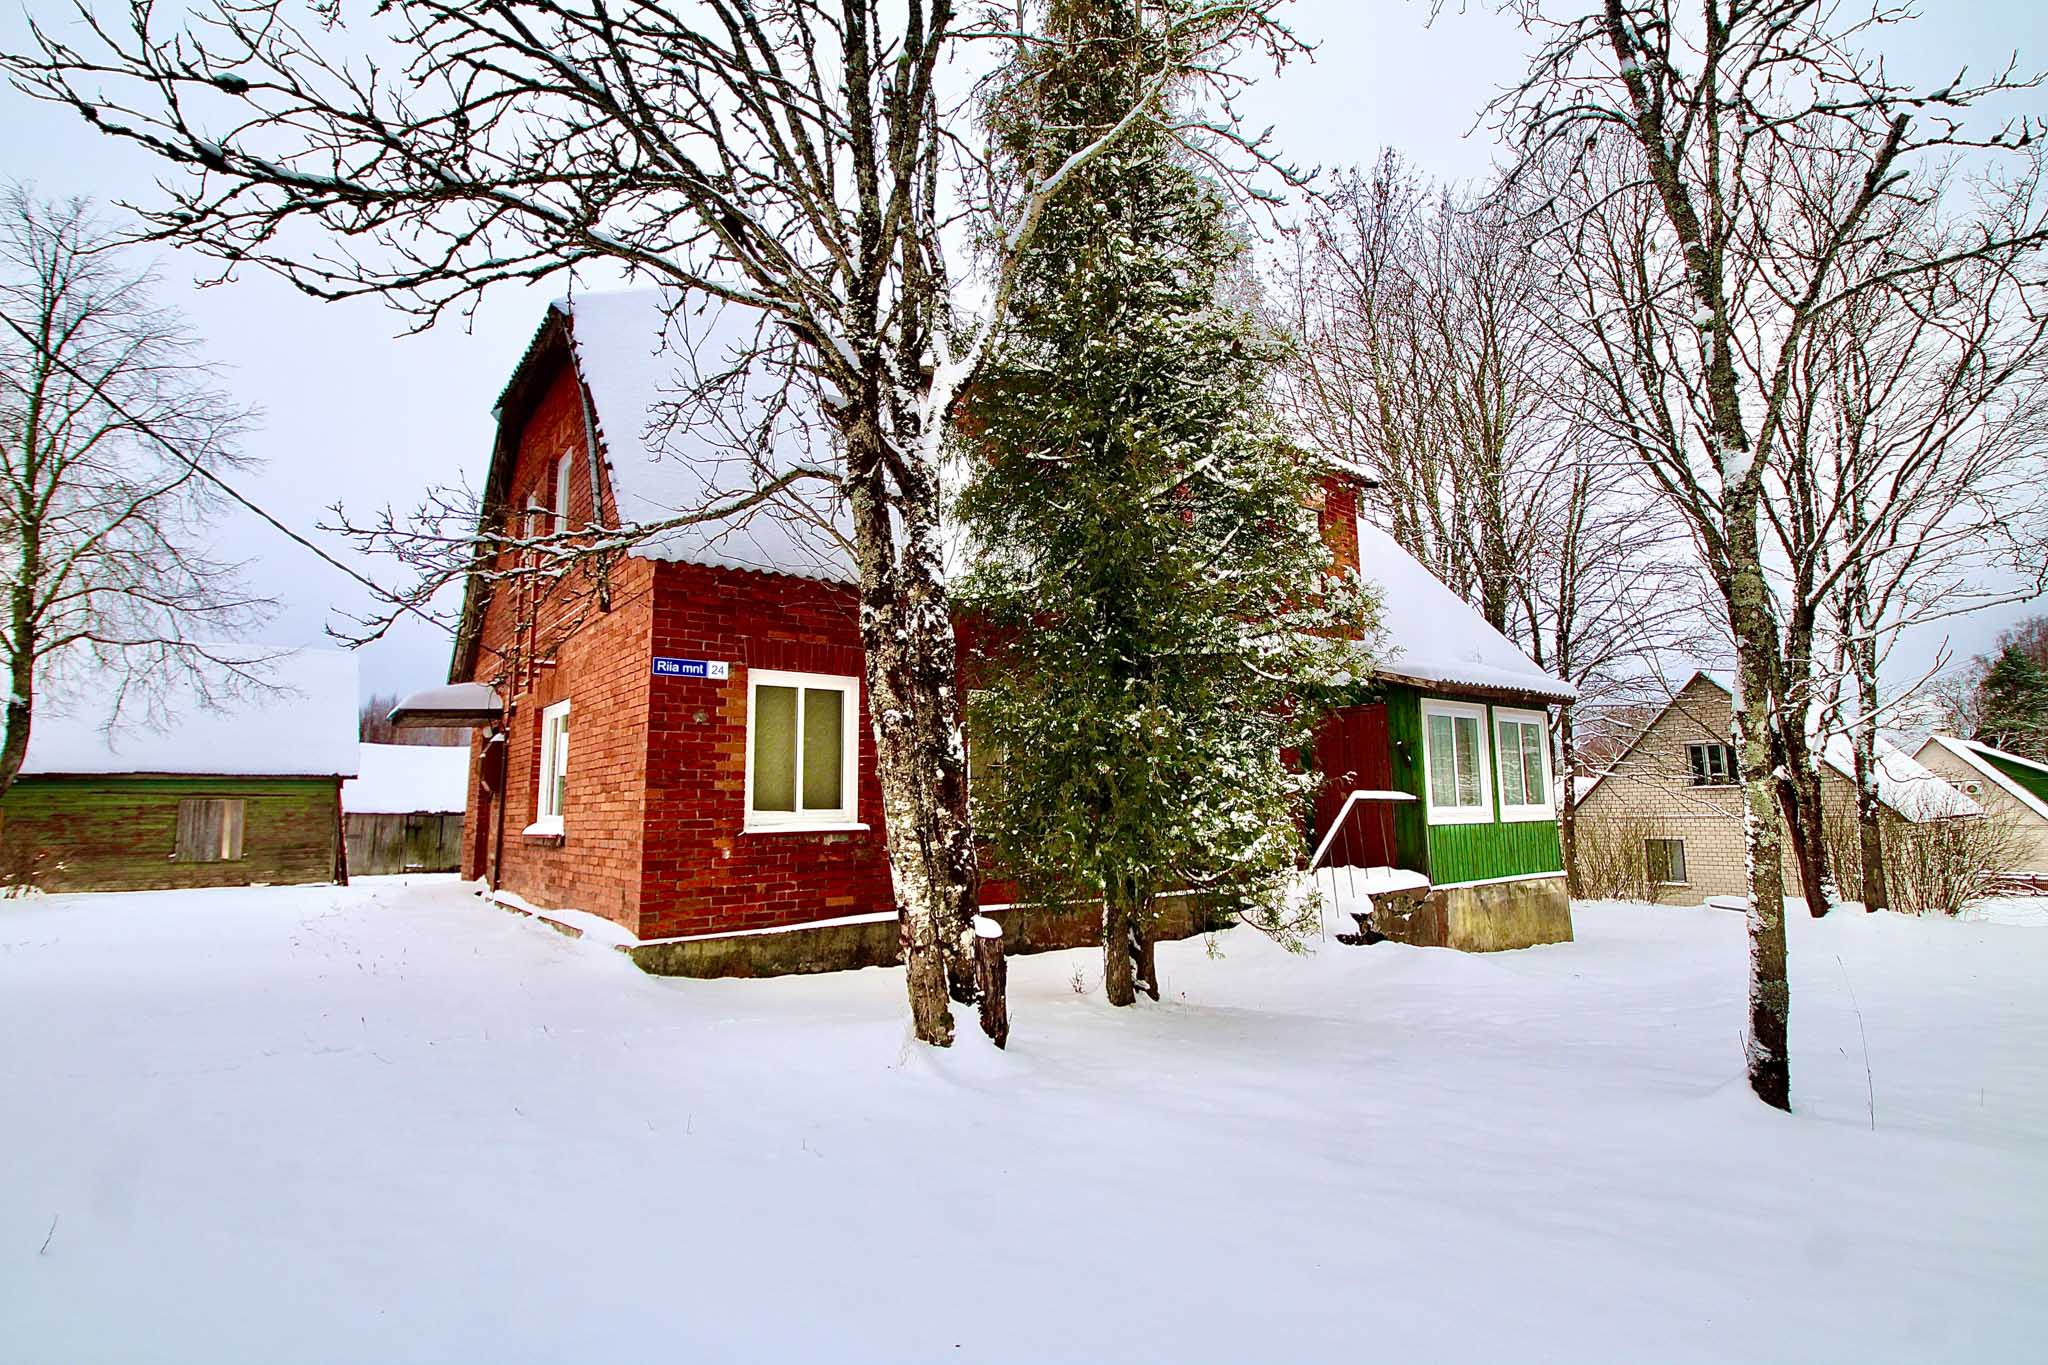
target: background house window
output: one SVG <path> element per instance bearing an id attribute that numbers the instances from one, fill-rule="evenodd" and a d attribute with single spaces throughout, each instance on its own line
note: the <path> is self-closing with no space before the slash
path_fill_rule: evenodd
<path id="1" fill-rule="evenodd" d="M 177 822 L 175 858 L 182 862 L 210 862 L 242 859 L 245 812 L 245 800 L 237 799 L 186 799 L 180 801 Z"/>
<path id="2" fill-rule="evenodd" d="M 563 534 L 570 530 L 570 502 L 573 462 L 573 456 L 565 453 L 556 463 L 554 484 L 553 519 L 553 531 L 557 534 Z"/>
<path id="3" fill-rule="evenodd" d="M 1491 822 L 1492 816 L 1487 760 L 1486 711 L 1481 705 L 1425 700 L 1422 705 L 1424 723 L 1426 782 L 1430 822 L 1439 824 Z"/>
<path id="4" fill-rule="evenodd" d="M 848 677 L 787 673 L 756 669 L 749 672 L 749 734 L 746 820 L 749 825 L 802 825 L 852 823 L 857 755 L 854 724 L 858 708 L 858 680 Z"/>
<path id="5" fill-rule="evenodd" d="M 535 823 L 528 832 L 560 834 L 564 830 L 563 817 L 567 790 L 570 722 L 570 702 L 564 701 L 545 708 L 541 714 L 541 746 Z"/>
<path id="6" fill-rule="evenodd" d="M 1686 885 L 1687 878 L 1684 840 L 1675 838 L 1650 838 L 1645 841 L 1647 872 L 1650 882 L 1657 885 Z"/>
<path id="7" fill-rule="evenodd" d="M 1498 754 L 1497 768 L 1503 821 L 1532 821 L 1553 819 L 1548 760 L 1548 719 L 1542 712 L 1495 711 Z"/>
<path id="8" fill-rule="evenodd" d="M 1691 743 L 1686 746 L 1691 784 L 1697 786 L 1712 786 L 1731 785 L 1735 781 L 1732 749 L 1724 743 Z"/>

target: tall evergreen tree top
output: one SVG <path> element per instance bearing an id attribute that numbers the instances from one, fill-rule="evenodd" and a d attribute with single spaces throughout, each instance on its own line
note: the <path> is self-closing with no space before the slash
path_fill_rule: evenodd
<path id="1" fill-rule="evenodd" d="M 1978 686 L 1982 715 L 1973 738 L 1982 743 L 2040 761 L 2048 761 L 2048 670 L 2031 658 L 2018 643 L 2008 643 L 1993 662 Z"/>

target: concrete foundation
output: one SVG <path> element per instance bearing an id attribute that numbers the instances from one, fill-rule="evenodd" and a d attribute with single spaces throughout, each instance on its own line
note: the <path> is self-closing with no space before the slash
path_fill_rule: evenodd
<path id="1" fill-rule="evenodd" d="M 897 965 L 901 960 L 898 926 L 894 919 L 805 925 L 774 931 L 642 943 L 622 948 L 640 968 L 650 974 L 699 978 L 779 976 Z M 983 912 L 1003 926 L 1006 954 L 1016 955 L 1100 945 L 1101 938 L 1100 907 L 1013 907 Z M 1192 897 L 1171 897 L 1159 902 L 1158 939 L 1177 940 L 1227 927 L 1227 918 Z"/>
<path id="2" fill-rule="evenodd" d="M 1374 927 L 1391 939 L 1417 946 L 1447 947 L 1470 952 L 1498 951 L 1573 940 L 1573 935 L 1565 876 L 1559 875 L 1434 890 L 1416 911 L 1404 916 L 1374 917 Z"/>

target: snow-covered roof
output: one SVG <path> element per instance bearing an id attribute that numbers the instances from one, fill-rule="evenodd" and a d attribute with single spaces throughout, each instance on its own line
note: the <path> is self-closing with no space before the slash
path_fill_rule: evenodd
<path id="1" fill-rule="evenodd" d="M 1386 641 L 1386 656 L 1375 663 L 1381 675 L 1413 681 L 1520 693 L 1560 702 L 1576 699 L 1575 687 L 1544 672 L 1517 647 L 1403 549 L 1384 530 L 1358 520 L 1362 574 L 1382 588 L 1381 621 Z"/>
<path id="2" fill-rule="evenodd" d="M 1977 802 L 1895 746 L 1879 738 L 1874 751 L 1880 801 L 1913 822 L 1982 814 Z M 1844 777 L 1854 781 L 1854 749 L 1847 735 L 1830 735 L 1823 748 L 1822 760 Z"/>
<path id="3" fill-rule="evenodd" d="M 579 294 L 551 305 L 566 317 L 578 370 L 589 392 L 621 522 L 642 525 L 703 511 L 754 492 L 774 476 L 803 464 L 829 465 L 830 455 L 807 396 L 791 390 L 783 377 L 756 365 L 720 401 L 683 401 L 688 385 L 734 368 L 762 328 L 777 325 L 742 306 L 694 301 L 671 317 L 666 306 L 678 296 L 645 289 Z M 781 491 L 770 500 L 723 519 L 667 531 L 633 548 L 642 557 L 850 582 L 858 576 L 841 539 L 852 535 L 844 507 L 828 485 L 809 481 Z M 750 449 L 755 427 L 770 412 L 778 413 L 766 453 Z"/>
<path id="4" fill-rule="evenodd" d="M 211 707 L 189 678 L 175 677 L 166 682 L 161 711 L 169 720 L 155 728 L 137 715 L 132 697 L 117 719 L 114 692 L 80 690 L 36 711 L 22 773 L 29 775 L 98 774 L 170 774 L 256 776 L 353 776 L 358 764 L 358 688 L 355 656 L 337 650 L 237 648 L 231 653 L 215 648 L 211 653 L 238 661 L 261 679 L 260 685 L 226 689 L 228 670 L 219 670 L 223 686 Z"/>
<path id="5" fill-rule="evenodd" d="M 1928 742 L 1939 745 L 2040 818 L 2048 821 L 2048 803 L 1989 761 L 1990 757 L 2042 771 L 2048 777 L 2048 767 L 1978 742 L 1957 737 L 1936 734 L 1930 736 Z"/>
<path id="6" fill-rule="evenodd" d="M 365 744 L 360 745 L 358 775 L 343 783 L 341 794 L 343 811 L 351 813 L 460 813 L 466 806 L 469 771 L 468 746 Z"/>
<path id="7" fill-rule="evenodd" d="M 501 718 L 504 710 L 503 699 L 486 683 L 472 681 L 435 686 L 408 695 L 390 712 L 390 719 L 401 728 L 409 726 L 446 726 L 485 723 Z"/>

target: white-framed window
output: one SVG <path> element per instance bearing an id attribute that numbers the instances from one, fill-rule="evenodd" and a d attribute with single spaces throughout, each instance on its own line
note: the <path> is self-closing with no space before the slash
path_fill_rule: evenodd
<path id="1" fill-rule="evenodd" d="M 1691 784 L 1695 786 L 1722 786 L 1735 784 L 1735 770 L 1732 750 L 1729 745 L 1717 742 L 1687 743 L 1687 761 Z"/>
<path id="2" fill-rule="evenodd" d="M 563 818 L 569 772 L 570 702 L 565 700 L 545 708 L 541 713 L 541 742 L 535 823 L 526 832 L 540 834 L 562 834 L 564 829 Z"/>
<path id="3" fill-rule="evenodd" d="M 1548 716 L 1544 712 L 1494 709 L 1498 761 L 1496 767 L 1502 822 L 1546 821 L 1554 818 L 1549 765 Z"/>
<path id="4" fill-rule="evenodd" d="M 854 825 L 858 770 L 857 722 L 859 705 L 859 680 L 851 677 L 750 669 L 748 673 L 748 727 L 745 824 L 757 828 L 809 828 Z"/>
<path id="5" fill-rule="evenodd" d="M 573 454 L 565 453 L 556 462 L 554 482 L 554 498 L 552 506 L 554 534 L 562 534 L 570 531 L 570 501 L 573 465 Z"/>
<path id="6" fill-rule="evenodd" d="M 1688 885 L 1684 840 L 1677 838 L 1651 838 L 1645 840 L 1646 868 L 1649 881 L 1655 885 L 1678 886 Z"/>
<path id="7" fill-rule="evenodd" d="M 1490 823 L 1493 819 L 1487 740 L 1487 710 L 1483 705 L 1426 699 L 1422 703 L 1428 819 L 1431 824 Z"/>

